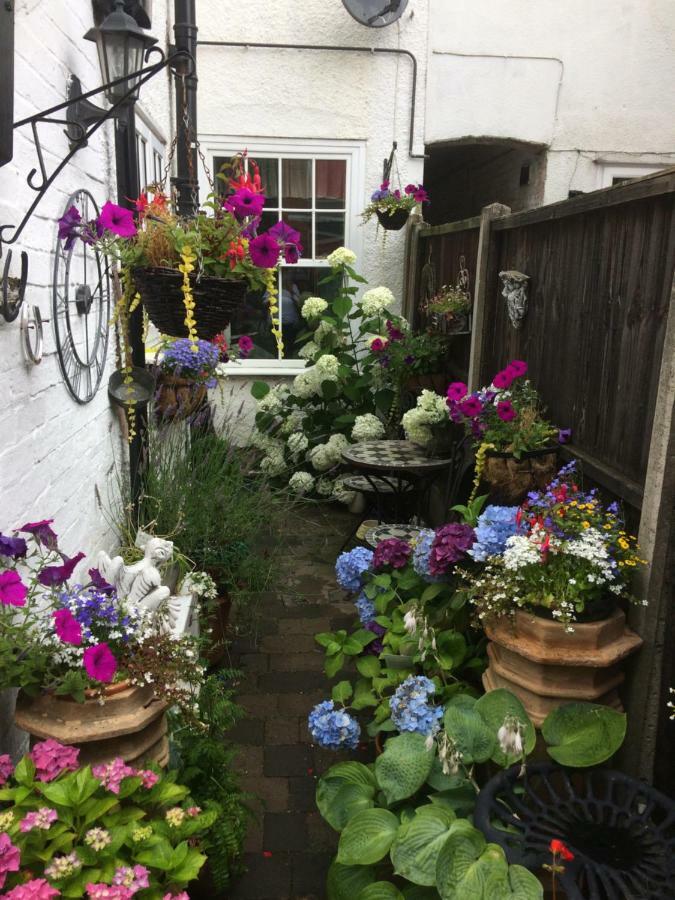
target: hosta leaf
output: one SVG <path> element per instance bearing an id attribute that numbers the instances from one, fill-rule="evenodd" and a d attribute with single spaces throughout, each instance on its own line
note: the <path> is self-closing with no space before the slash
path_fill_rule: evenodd
<path id="1" fill-rule="evenodd" d="M 443 791 L 452 790 L 468 782 L 465 775 L 462 771 L 455 775 L 445 775 L 442 770 L 442 765 L 439 759 L 436 757 L 433 762 L 431 770 L 426 782 L 437 791 Z"/>
<path id="2" fill-rule="evenodd" d="M 486 845 L 482 832 L 472 826 L 467 820 L 460 819 L 452 823 L 449 834 L 438 855 L 436 869 L 436 884 L 442 900 L 457 900 L 461 895 L 457 893 L 460 884 L 482 853 Z"/>
<path id="3" fill-rule="evenodd" d="M 327 900 L 354 900 L 363 888 L 375 881 L 375 875 L 372 868 L 364 866 L 347 866 L 334 861 L 329 868 L 326 887 L 327 893 Z"/>
<path id="4" fill-rule="evenodd" d="M 380 861 L 388 853 L 399 826 L 399 820 L 393 813 L 383 809 L 368 809 L 354 815 L 346 825 L 341 834 L 338 847 L 337 861 L 344 865 L 370 865 Z"/>
<path id="5" fill-rule="evenodd" d="M 359 894 L 357 900 L 404 900 L 403 896 L 397 888 L 389 882 L 378 881 L 366 887 Z"/>
<path id="6" fill-rule="evenodd" d="M 416 884 L 424 886 L 433 886 L 436 882 L 436 866 L 438 855 L 449 834 L 449 828 L 455 818 L 454 813 L 440 806 L 429 805 L 417 808 L 415 817 L 408 823 L 401 825 L 391 848 L 391 858 L 396 874 L 401 875 Z"/>
<path id="7" fill-rule="evenodd" d="M 316 792 L 316 803 L 321 814 L 331 827 L 337 831 L 341 831 L 356 813 L 374 806 L 375 787 L 361 784 L 350 783 L 339 779 L 325 779 L 320 780 Z"/>
<path id="8" fill-rule="evenodd" d="M 497 739 L 497 735 L 507 715 L 515 717 L 525 725 L 524 740 L 525 753 L 530 754 L 534 748 L 536 741 L 536 733 L 533 725 L 524 707 L 518 697 L 504 689 L 497 689 L 486 694 L 477 701 L 474 708 L 481 716 L 488 726 L 495 739 L 495 746 L 492 760 L 500 766 L 506 767 L 514 763 L 520 757 L 508 756 L 500 749 Z"/>
<path id="9" fill-rule="evenodd" d="M 424 736 L 414 733 L 400 735 L 387 740 L 384 751 L 377 759 L 375 765 L 377 781 L 390 804 L 408 797 L 415 793 L 424 783 L 430 774 L 435 752 L 426 749 L 426 740 Z"/>
<path id="10" fill-rule="evenodd" d="M 467 765 L 477 762 L 484 762 L 492 757 L 496 743 L 496 732 L 494 734 L 476 710 L 452 706 L 447 708 L 444 717 L 444 724 L 446 732 L 455 742 L 462 755 L 462 762 Z"/>
<path id="11" fill-rule="evenodd" d="M 626 715 L 608 707 L 589 703 L 570 703 L 557 708 L 548 715 L 542 726 L 542 734 L 548 745 L 547 749 L 550 756 L 561 765 L 581 767 L 598 765 L 611 757 L 621 745 L 625 736 L 627 720 Z"/>

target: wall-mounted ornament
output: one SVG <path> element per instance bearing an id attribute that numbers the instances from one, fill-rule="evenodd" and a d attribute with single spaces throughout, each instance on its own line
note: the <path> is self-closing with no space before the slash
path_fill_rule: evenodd
<path id="1" fill-rule="evenodd" d="M 43 356 L 43 320 L 38 306 L 26 307 L 25 305 L 22 309 L 20 327 L 24 353 L 27 359 L 31 362 L 36 365 L 41 363 Z"/>
<path id="2" fill-rule="evenodd" d="M 508 317 L 514 329 L 520 329 L 528 310 L 528 293 L 530 277 L 516 270 L 506 270 L 498 273 L 503 285 L 502 295 L 506 300 Z"/>
<path id="3" fill-rule="evenodd" d="M 82 241 L 66 242 L 56 238 L 52 301 L 52 313 L 56 346 L 60 367 L 69 393 L 81 405 L 92 400 L 98 389 L 103 375 L 108 346 L 110 311 L 110 286 L 106 258 L 95 248 Z M 100 212 L 93 197 L 87 190 L 79 190 L 69 197 L 63 211 L 64 215 L 73 205 L 79 210 L 84 222 L 95 219 Z"/>
<path id="4" fill-rule="evenodd" d="M 8 322 L 14 321 L 18 316 L 25 297 L 28 272 L 28 257 L 25 251 L 21 252 L 21 268 L 19 277 L 13 277 L 9 275 L 12 256 L 12 251 L 8 250 L 3 268 L 0 304 L 0 315 Z"/>

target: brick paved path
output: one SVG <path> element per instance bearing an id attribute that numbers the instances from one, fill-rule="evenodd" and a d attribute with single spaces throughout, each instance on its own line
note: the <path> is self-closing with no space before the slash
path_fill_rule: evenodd
<path id="1" fill-rule="evenodd" d="M 255 807 L 260 819 L 252 824 L 246 845 L 245 862 L 249 871 L 237 882 L 229 896 L 234 900 L 320 900 L 325 897 L 325 876 L 338 836 L 322 820 L 313 804 L 317 777 L 340 758 L 359 758 L 359 753 L 337 754 L 311 745 L 306 723 L 309 710 L 319 701 L 330 697 L 330 685 L 323 672 L 323 651 L 312 638 L 315 633 L 348 626 L 353 620 L 354 608 L 335 583 L 334 563 L 343 540 L 353 526 L 353 517 L 336 507 L 311 507 L 288 523 L 287 560 L 275 592 L 260 599 L 256 634 L 236 639 L 231 648 L 232 665 L 245 671 L 238 699 L 249 715 L 233 733 L 233 739 L 241 748 L 238 765 L 243 788 L 261 799 Z"/>

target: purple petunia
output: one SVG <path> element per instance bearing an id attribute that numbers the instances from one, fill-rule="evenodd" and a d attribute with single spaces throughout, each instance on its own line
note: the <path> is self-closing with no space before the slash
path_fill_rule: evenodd
<path id="1" fill-rule="evenodd" d="M 60 586 L 70 578 L 79 562 L 85 557 L 85 553 L 79 552 L 75 557 L 70 558 L 62 554 L 63 563 L 60 565 L 54 565 L 45 567 L 38 573 L 38 580 L 43 586 L 50 587 Z"/>
<path id="2" fill-rule="evenodd" d="M 270 269 L 276 267 L 279 261 L 280 249 L 278 241 L 267 232 L 253 239 L 249 245 L 249 253 L 252 261 L 255 266 L 262 268 Z"/>
<path id="3" fill-rule="evenodd" d="M 64 248 L 67 252 L 70 250 L 80 235 L 81 215 L 76 206 L 71 206 L 58 221 L 58 239 L 65 241 Z"/>
<path id="4" fill-rule="evenodd" d="M 251 191 L 249 188 L 241 187 L 226 199 L 224 203 L 224 207 L 234 214 L 240 221 L 250 217 L 259 217 L 263 210 L 265 202 L 265 197 L 263 194 Z"/>
<path id="5" fill-rule="evenodd" d="M 36 542 L 51 550 L 56 549 L 58 540 L 57 536 L 50 526 L 54 520 L 50 519 L 25 524 L 18 530 L 23 533 L 27 533 L 31 534 Z"/>
<path id="6" fill-rule="evenodd" d="M 26 556 L 27 548 L 26 541 L 22 538 L 7 536 L 0 533 L 0 555 L 12 559 L 22 558 Z"/>

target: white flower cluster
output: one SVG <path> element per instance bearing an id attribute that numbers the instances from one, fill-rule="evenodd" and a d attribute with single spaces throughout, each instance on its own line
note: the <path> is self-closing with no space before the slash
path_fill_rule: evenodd
<path id="1" fill-rule="evenodd" d="M 294 379 L 291 392 L 301 399 L 309 399 L 316 395 L 320 395 L 322 382 L 327 381 L 337 381 L 339 374 L 339 363 L 336 357 L 330 354 L 325 354 L 319 358 L 313 366 L 309 367 L 297 375 Z"/>
<path id="2" fill-rule="evenodd" d="M 303 304 L 301 311 L 301 315 L 305 320 L 309 320 L 318 318 L 325 312 L 328 307 L 327 301 L 319 297 L 312 296 L 306 299 Z"/>
<path id="3" fill-rule="evenodd" d="M 309 441 L 307 437 L 301 432 L 294 432 L 288 437 L 287 444 L 288 450 L 295 458 L 307 449 Z"/>
<path id="4" fill-rule="evenodd" d="M 314 368 L 321 381 L 329 380 L 332 381 L 337 381 L 339 372 L 339 363 L 337 358 L 333 355 L 329 354 L 325 354 L 317 359 Z"/>
<path id="5" fill-rule="evenodd" d="M 541 544 L 544 537 L 539 528 L 535 526 L 529 535 L 513 535 L 507 539 L 502 561 L 505 568 L 511 571 L 515 571 L 530 564 L 539 564 L 541 560 Z M 550 542 L 550 551 L 555 552 L 554 540 Z"/>
<path id="6" fill-rule="evenodd" d="M 354 266 L 357 259 L 356 254 L 352 251 L 345 247 L 340 247 L 327 256 L 327 261 L 331 268 L 336 268 L 342 265 Z"/>
<path id="7" fill-rule="evenodd" d="M 279 414 L 282 410 L 285 402 L 289 394 L 289 390 L 287 386 L 283 385 L 277 385 L 272 387 L 265 397 L 258 401 L 258 411 L 275 415 Z"/>
<path id="8" fill-rule="evenodd" d="M 289 481 L 289 488 L 294 492 L 301 495 L 311 492 L 314 486 L 315 479 L 310 473 L 303 471 L 296 471 L 291 477 Z"/>
<path id="9" fill-rule="evenodd" d="M 203 571 L 195 571 L 188 574 L 183 580 L 181 587 L 182 593 L 191 593 L 201 598 L 208 600 L 215 599 L 218 595 L 217 588 L 215 582 L 209 574 Z"/>
<path id="10" fill-rule="evenodd" d="M 292 410 L 288 416 L 283 422 L 279 430 L 280 434 L 287 436 L 301 429 L 305 417 L 303 412 L 300 410 Z"/>
<path id="11" fill-rule="evenodd" d="M 345 487 L 343 478 L 337 478 L 333 485 L 333 491 L 332 495 L 334 499 L 348 506 L 354 499 L 356 495 L 354 491 L 350 490 Z"/>
<path id="12" fill-rule="evenodd" d="M 393 294 L 390 289 L 384 286 L 380 286 L 366 291 L 363 295 L 360 302 L 363 316 L 367 318 L 371 318 L 378 315 L 393 304 L 395 299 Z"/>
<path id="13" fill-rule="evenodd" d="M 313 340 L 309 340 L 298 352 L 298 357 L 307 360 L 313 360 L 316 355 L 320 352 L 320 348 Z"/>
<path id="14" fill-rule="evenodd" d="M 352 430 L 351 435 L 353 441 L 357 442 L 373 440 L 378 440 L 384 437 L 385 433 L 385 427 L 381 420 L 375 415 L 369 413 L 356 417 Z"/>
<path id="15" fill-rule="evenodd" d="M 315 489 L 319 496 L 328 497 L 332 495 L 334 490 L 334 484 L 333 480 L 323 475 L 322 477 L 318 478 L 315 485 Z"/>
<path id="16" fill-rule="evenodd" d="M 279 448 L 271 448 L 267 455 L 260 461 L 260 469 L 262 473 L 271 477 L 276 477 L 284 473 L 288 467 L 284 455 L 283 450 L 280 446 Z"/>
<path id="17" fill-rule="evenodd" d="M 445 398 L 428 390 L 423 390 L 418 400 L 415 408 L 405 413 L 402 419 L 402 425 L 407 439 L 421 445 L 429 444 L 433 438 L 432 426 L 448 422 L 448 410 Z"/>
<path id="18" fill-rule="evenodd" d="M 309 459 L 313 467 L 316 471 L 323 472 L 332 468 L 338 464 L 341 460 L 342 452 L 349 446 L 349 442 L 343 434 L 338 433 L 330 436 L 327 442 L 316 446 L 309 452 Z"/>

